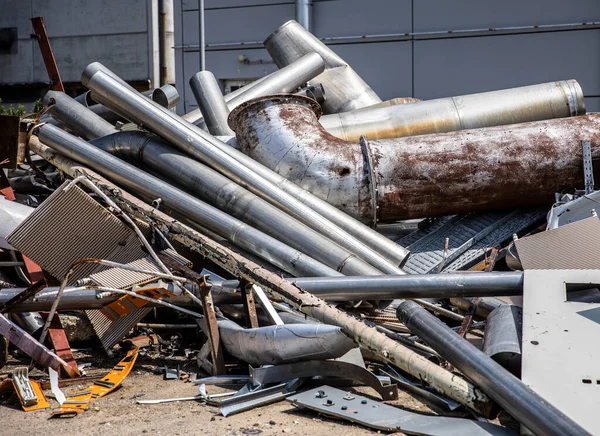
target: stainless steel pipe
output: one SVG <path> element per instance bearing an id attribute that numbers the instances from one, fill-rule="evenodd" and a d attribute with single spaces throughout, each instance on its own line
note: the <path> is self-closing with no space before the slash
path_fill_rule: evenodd
<path id="1" fill-rule="evenodd" d="M 315 83 L 322 83 L 327 91 L 327 99 L 322 106 L 324 112 L 329 114 L 349 111 L 379 103 L 382 101 L 369 86 L 346 62 L 296 21 L 291 20 L 283 24 L 264 41 L 264 46 L 280 69 L 297 60 L 302 56 L 311 53 L 317 53 L 324 59 L 327 69 L 321 74 L 314 78 Z"/>
<path id="2" fill-rule="evenodd" d="M 216 171 L 174 149 L 170 145 L 153 135 L 138 131 L 118 132 L 98 139 L 91 143 L 99 148 L 138 166 L 142 165 L 153 173 L 165 177 L 173 184 L 227 213 L 317 260 L 344 274 L 353 274 L 357 271 L 364 271 L 368 274 L 379 274 L 379 271 L 314 230 L 288 215 L 279 209 L 250 192 Z"/>
<path id="3" fill-rule="evenodd" d="M 63 92 L 49 90 L 43 100 L 45 106 L 52 105 L 48 112 L 51 116 L 85 139 L 93 139 L 107 135 L 114 132 L 114 126 L 89 110 L 81 110 L 87 108 Z"/>
<path id="4" fill-rule="evenodd" d="M 219 85 L 214 75 L 208 71 L 200 71 L 190 78 L 189 83 L 208 130 L 212 135 L 219 136 L 230 136 L 235 134 L 229 127 L 227 123 L 227 119 L 230 111 L 223 96 Z"/>
<path id="5" fill-rule="evenodd" d="M 273 177 L 274 173 L 253 160 L 167 110 L 148 100 L 124 86 L 110 76 L 101 71 L 85 70 L 81 80 L 101 99 L 102 103 L 125 115 L 133 121 L 146 127 L 166 139 L 182 151 L 205 163 L 262 198 L 272 203 L 292 216 L 316 230 L 385 273 L 402 274 L 402 270 L 393 265 L 376 252 L 318 213 L 322 210 L 314 206 L 311 196 L 296 186 L 293 195 L 283 189 L 283 185 L 276 185 L 278 181 L 285 181 L 280 177 Z M 406 256 L 406 251 L 397 245 L 397 250 Z M 303 197 L 307 204 L 297 199 Z M 334 217 L 343 215 L 338 211 Z M 293 185 L 289 181 L 286 186 Z"/>
<path id="6" fill-rule="evenodd" d="M 471 380 L 503 408 L 528 429 L 537 435 L 552 436 L 585 435 L 589 434 L 583 428 L 534 392 L 523 383 L 478 349 L 469 342 L 457 334 L 433 315 L 412 301 L 405 301 L 398 306 L 397 315 L 410 331 L 418 336 Z"/>
<path id="7" fill-rule="evenodd" d="M 500 272 L 480 273 L 470 272 L 468 273 L 450 273 L 394 276 L 338 277 L 307 277 L 287 279 L 301 289 L 311 293 L 320 298 L 330 301 L 377 300 L 412 299 L 417 298 L 444 298 L 468 296 L 476 297 L 522 295 L 523 283 L 523 272 Z"/>
<path id="8" fill-rule="evenodd" d="M 229 122 L 236 134 L 238 143 L 244 153 L 293 182 L 364 222 L 394 222 L 398 220 L 552 204 L 555 193 L 567 188 L 583 187 L 583 166 L 580 141 L 585 138 L 595 144 L 600 143 L 600 115 L 596 114 L 437 134 L 356 143 L 339 139 L 326 132 L 318 122 L 319 111 L 312 100 L 303 97 L 286 95 L 256 99 L 233 111 Z M 592 159 L 600 159 L 600 147 L 592 147 Z"/>
<path id="9" fill-rule="evenodd" d="M 323 72 L 325 68 L 325 63 L 321 57 L 315 53 L 309 53 L 286 66 L 231 93 L 224 96 L 226 102 L 230 111 L 244 102 L 257 97 L 280 93 L 290 93 L 307 84 L 309 81 Z M 204 121 L 199 108 L 186 114 L 183 118 L 187 121 L 200 126 Z"/>
<path id="10" fill-rule="evenodd" d="M 341 275 L 338 272 L 269 236 L 184 192 L 103 151 L 84 141 L 71 135 L 52 125 L 41 125 L 38 129 L 38 136 L 41 142 L 72 159 L 88 165 L 109 179 L 123 187 L 141 194 L 146 199 L 161 199 L 165 206 L 197 223 L 242 248 L 277 266 L 293 275 L 315 275 L 310 271 L 321 271 L 326 275 Z"/>
<path id="11" fill-rule="evenodd" d="M 338 114 L 326 115 L 320 118 L 320 123 L 328 132 L 337 137 L 349 141 L 358 141 L 362 135 L 371 140 L 439 133 L 503 125 L 582 115 L 586 114 L 583 92 L 576 80 L 564 80 L 555 82 L 475 94 L 416 102 L 407 105 L 400 104 L 383 107 L 367 108 Z"/>

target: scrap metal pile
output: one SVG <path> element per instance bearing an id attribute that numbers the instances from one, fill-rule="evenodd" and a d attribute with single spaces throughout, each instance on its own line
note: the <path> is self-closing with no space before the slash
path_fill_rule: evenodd
<path id="1" fill-rule="evenodd" d="M 3 288 L 0 292 L 0 334 L 47 373 L 59 406 L 51 415 L 74 416 L 117 387 L 133 367 L 140 349 L 160 340 L 154 333 L 121 341 L 151 313 L 163 314 L 165 320 L 197 325 L 203 336 L 197 352 L 199 395 L 187 399 L 216 404 L 224 416 L 285 399 L 296 406 L 385 431 L 432 435 L 507 435 L 525 431 L 538 435 L 576 435 L 600 432 L 594 413 L 600 381 L 596 360 L 600 300 L 597 246 L 600 224 L 594 210 L 600 198 L 594 188 L 592 163 L 598 156 L 600 114 L 586 115 L 582 91 L 575 79 L 430 101 L 400 98 L 383 102 L 345 61 L 293 20 L 273 32 L 263 44 L 280 69 L 223 97 L 213 74 L 202 70 L 189 80 L 200 108 L 180 117 L 171 110 L 180 96 L 169 84 L 142 95 L 99 62 L 90 64 L 82 74 L 82 84 L 90 90 L 77 101 L 58 91 L 47 92 L 47 114 L 29 124 L 27 164 L 8 171 L 1 208 Z M 59 379 L 81 376 L 56 314 L 67 311 L 84 312 L 105 351 L 123 358 L 112 371 L 83 390 L 61 397 Z M 16 391 L 24 409 L 50 407 L 39 385 L 24 369 L 12 373 L 0 386 L 0 392 Z M 419 414 L 387 402 L 398 398 L 398 389 L 407 391 L 439 411 L 436 415 Z M 207 394 L 206 384 L 241 382 L 243 387 L 223 397 Z M 367 397 L 352 390 L 352 384 L 372 387 Z M 501 410 L 514 418 L 513 424 L 496 420 Z M 10 188 L 35 208 L 15 202 Z M 165 368 L 165 376 L 179 377 L 176 371 Z"/>

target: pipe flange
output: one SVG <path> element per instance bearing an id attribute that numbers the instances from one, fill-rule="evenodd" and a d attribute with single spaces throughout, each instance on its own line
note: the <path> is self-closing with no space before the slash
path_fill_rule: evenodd
<path id="1" fill-rule="evenodd" d="M 373 161 L 372 156 L 369 149 L 368 142 L 366 136 L 362 135 L 361 136 L 359 141 L 361 149 L 366 167 L 367 176 L 369 181 L 370 192 L 372 209 L 373 213 L 373 222 L 372 227 L 375 228 L 377 227 L 378 219 L 377 213 L 378 209 L 378 197 L 377 182 L 373 166 Z"/>
<path id="2" fill-rule="evenodd" d="M 283 104 L 295 104 L 311 108 L 318 120 L 322 114 L 321 106 L 314 100 L 310 98 L 302 96 L 290 94 L 275 94 L 249 100 L 241 104 L 232 110 L 228 118 L 228 124 L 231 129 L 237 133 L 237 130 L 243 120 L 247 117 L 247 113 L 251 110 L 255 110 L 258 111 L 264 108 L 271 106 Z"/>

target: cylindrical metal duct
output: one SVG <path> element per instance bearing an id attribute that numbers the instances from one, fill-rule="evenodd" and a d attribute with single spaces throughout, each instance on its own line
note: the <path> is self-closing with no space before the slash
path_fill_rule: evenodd
<path id="1" fill-rule="evenodd" d="M 33 335 L 44 326 L 44 320 L 39 312 L 16 312 L 11 314 L 11 319 L 20 327 L 29 333 Z"/>
<path id="2" fill-rule="evenodd" d="M 6 200 L 6 197 L 0 196 L 0 249 L 11 250 L 15 249 L 6 241 L 6 237 L 25 219 L 36 209 L 14 201 Z"/>
<path id="3" fill-rule="evenodd" d="M 160 198 L 165 206 L 225 238 L 236 245 L 250 252 L 296 276 L 314 275 L 314 271 L 321 271 L 326 275 L 341 275 L 338 272 L 269 236 L 184 192 L 103 151 L 84 141 L 71 135 L 52 125 L 42 125 L 38 130 L 38 135 L 41 142 L 72 159 L 88 165 L 104 176 L 123 187 L 139 193 L 146 199 L 155 199 Z"/>
<path id="4" fill-rule="evenodd" d="M 495 296 L 522 295 L 523 279 L 523 272 L 494 272 L 486 273 L 465 272 L 459 273 L 428 274 L 420 275 L 349 277 L 308 277 L 288 279 L 301 289 L 329 301 L 382 300 L 425 298 L 445 298 L 463 296 Z"/>
<path id="5" fill-rule="evenodd" d="M 506 304 L 495 309 L 488 315 L 484 335 L 483 352 L 509 371 L 516 376 L 520 378 L 521 372 L 522 338 L 522 310 L 520 307 Z"/>
<path id="6" fill-rule="evenodd" d="M 365 271 L 369 274 L 379 274 L 379 271 L 314 230 L 289 216 L 279 209 L 248 191 L 214 170 L 182 153 L 175 150 L 166 143 L 153 135 L 138 131 L 121 132 L 98 139 L 92 142 L 97 147 L 114 155 L 137 165 L 141 164 L 155 174 L 166 177 L 169 181 L 208 203 L 319 261 L 344 274 L 352 274 L 352 271 Z"/>
<path id="7" fill-rule="evenodd" d="M 369 140 L 411 136 L 455 131 L 582 115 L 586 112 L 582 89 L 574 79 L 515 88 L 418 102 L 407 105 L 399 104 L 383 107 L 372 107 L 350 112 L 323 116 L 320 120 L 321 125 L 334 136 L 349 141 L 358 141 L 363 134 Z"/>
<path id="8" fill-rule="evenodd" d="M 321 57 L 315 53 L 310 53 L 301 57 L 294 62 L 262 78 L 231 93 L 224 96 L 226 102 L 230 111 L 244 102 L 257 97 L 280 93 L 290 93 L 303 86 L 309 81 L 323 72 L 325 68 L 325 63 Z M 182 116 L 185 120 L 196 125 L 201 125 L 204 121 L 199 108 Z"/>
<path id="9" fill-rule="evenodd" d="M 331 359 L 340 357 L 356 346 L 355 342 L 346 335 L 340 327 L 324 324 L 289 324 L 248 329 L 244 329 L 234 322 L 229 320 L 218 320 L 219 332 L 224 347 L 227 352 L 237 358 L 251 365 L 273 365 L 310 360 L 320 360 Z"/>
<path id="10" fill-rule="evenodd" d="M 256 99 L 233 111 L 229 122 L 236 134 L 239 145 L 244 153 L 298 185 L 364 222 L 393 222 L 398 220 L 549 204 L 554 201 L 554 193 L 566 188 L 583 187 L 583 170 L 580 141 L 585 138 L 595 144 L 600 143 L 600 118 L 598 114 L 439 134 L 357 143 L 345 141 L 328 134 L 319 123 L 313 100 L 289 95 Z M 592 148 L 593 159 L 599 159 L 600 148 Z"/>
<path id="11" fill-rule="evenodd" d="M 329 114 L 354 110 L 382 102 L 381 100 L 369 86 L 347 63 L 322 42 L 297 22 L 292 20 L 283 24 L 264 41 L 264 45 L 267 50 L 279 68 L 284 67 L 297 60 L 302 56 L 311 53 L 317 53 L 324 59 L 327 69 L 313 80 L 317 83 L 322 83 L 327 91 L 327 99 L 323 104 L 323 111 Z"/>
<path id="12" fill-rule="evenodd" d="M 385 273 L 402 274 L 402 270 L 393 265 L 376 252 L 321 215 L 314 205 L 309 206 L 298 199 L 306 196 L 305 191 L 297 189 L 296 194 L 292 195 L 273 182 L 274 178 L 268 169 L 193 125 L 186 122 L 171 112 L 149 101 L 121 84 L 101 71 L 92 71 L 91 77 L 87 68 L 81 80 L 107 105 L 166 139 L 182 151 L 205 163 L 262 198 L 270 202 L 297 219 L 313 228 Z M 396 246 L 396 251 L 406 253 L 400 246 Z M 309 197 L 304 200 L 309 204 L 313 199 Z M 338 212 L 334 217 L 343 215 Z"/>
<path id="13" fill-rule="evenodd" d="M 311 32 L 312 22 L 312 9 L 313 7 L 312 0 L 295 0 L 295 15 L 296 21 L 308 31 Z"/>
<path id="14" fill-rule="evenodd" d="M 150 95 L 151 99 L 163 107 L 170 109 L 174 108 L 178 104 L 180 100 L 180 95 L 175 86 L 169 84 L 165 84 L 160 87 L 153 89 Z"/>
<path id="15" fill-rule="evenodd" d="M 114 132 L 114 126 L 89 110 L 85 110 L 86 108 L 63 92 L 50 90 L 44 98 L 44 105 L 52 105 L 48 112 L 52 117 L 59 121 L 80 136 L 87 139 L 93 139 L 107 135 Z"/>
<path id="16" fill-rule="evenodd" d="M 560 411 L 539 396 L 506 370 L 419 305 L 411 301 L 405 301 L 398 306 L 397 316 L 413 333 L 417 335 L 477 385 L 504 409 L 534 434 L 547 436 L 588 435 L 586 431 Z"/>
<path id="17" fill-rule="evenodd" d="M 218 83 L 212 72 L 206 71 L 202 71 L 197 73 L 190 79 L 189 83 L 208 130 L 212 135 L 219 136 L 228 136 L 235 134 L 229 127 L 227 123 L 227 119 L 230 111 L 225 101 Z"/>

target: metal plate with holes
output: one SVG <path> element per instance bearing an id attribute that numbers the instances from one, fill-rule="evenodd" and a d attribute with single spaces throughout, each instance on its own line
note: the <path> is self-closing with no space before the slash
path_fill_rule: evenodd
<path id="1" fill-rule="evenodd" d="M 523 335 L 522 380 L 536 392 L 592 434 L 600 434 L 600 422 L 597 418 L 597 409 L 600 402 L 600 368 L 598 364 L 600 357 L 600 290 L 600 270 L 526 270 L 524 280 Z M 589 294 L 596 298 L 582 300 L 576 297 L 586 288 L 597 290 Z"/>
<path id="2" fill-rule="evenodd" d="M 510 429 L 489 423 L 457 418 L 450 418 L 438 416 L 429 416 L 421 415 L 400 409 L 353 393 L 349 395 L 344 391 L 327 386 L 322 387 L 291 396 L 287 399 L 295 405 L 308 408 L 324 414 L 354 422 L 373 428 L 385 431 L 400 431 L 407 434 L 451 436 L 477 436 L 481 435 L 516 436 L 517 432 Z"/>

